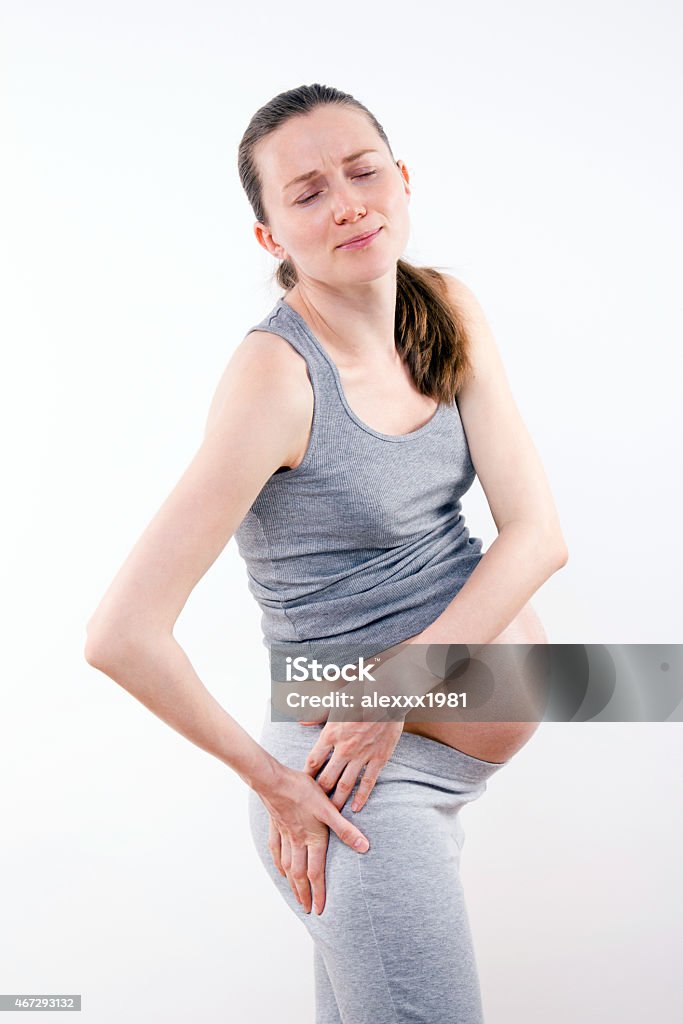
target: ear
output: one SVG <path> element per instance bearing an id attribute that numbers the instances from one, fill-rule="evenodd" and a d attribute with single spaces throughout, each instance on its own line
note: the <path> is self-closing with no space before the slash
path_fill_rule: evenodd
<path id="1" fill-rule="evenodd" d="M 408 170 L 405 164 L 402 160 L 397 160 L 396 164 L 404 180 L 404 188 L 408 196 L 412 195 L 411 194 L 410 183 L 410 179 Z"/>
<path id="2" fill-rule="evenodd" d="M 276 243 L 270 231 L 267 226 L 257 221 L 254 225 L 254 233 L 258 242 L 265 250 L 278 259 L 284 260 L 288 258 L 286 253 L 282 246 Z"/>

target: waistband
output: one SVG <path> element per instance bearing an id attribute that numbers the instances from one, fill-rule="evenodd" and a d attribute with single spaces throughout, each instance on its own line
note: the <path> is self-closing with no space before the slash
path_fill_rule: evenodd
<path id="1" fill-rule="evenodd" d="M 486 781 L 509 762 L 494 763 L 473 756 L 439 741 L 414 733 L 403 732 L 390 759 L 428 773 L 448 779 L 456 778 L 475 783 Z"/>
<path id="2" fill-rule="evenodd" d="M 509 762 L 498 763 L 486 761 L 434 739 L 414 733 L 402 732 L 389 760 L 410 767 L 415 770 L 449 780 L 459 780 L 474 784 L 485 782 Z M 324 727 L 324 723 L 317 725 L 303 725 L 294 721 L 284 722 L 271 720 L 271 702 L 269 696 L 266 702 L 265 715 L 262 728 L 262 739 L 266 741 L 267 748 L 276 756 L 287 753 L 289 760 L 304 762 L 306 756 Z"/>

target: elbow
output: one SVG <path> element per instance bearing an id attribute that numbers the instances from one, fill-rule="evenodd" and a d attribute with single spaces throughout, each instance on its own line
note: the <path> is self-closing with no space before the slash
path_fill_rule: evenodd
<path id="1" fill-rule="evenodd" d="M 532 534 L 534 538 L 534 546 L 552 574 L 564 566 L 568 560 L 568 548 L 559 523 L 556 516 L 549 519 L 535 520 L 532 526 Z"/>
<path id="2" fill-rule="evenodd" d="M 96 614 L 87 624 L 84 657 L 88 664 L 113 678 L 123 672 L 127 672 L 152 650 L 156 651 L 169 639 L 173 639 L 172 629 L 160 629 L 158 623 L 153 623 L 138 613 L 129 614 L 121 618 L 116 617 L 98 618 Z"/>
<path id="3" fill-rule="evenodd" d="M 555 554 L 556 556 L 553 562 L 553 573 L 558 571 L 566 565 L 568 561 L 568 548 L 565 546 Z"/>
<path id="4" fill-rule="evenodd" d="M 91 618 L 86 627 L 86 640 L 84 648 L 84 657 L 86 662 L 93 667 L 109 675 L 120 661 L 127 656 L 132 644 L 132 640 L 127 633 L 111 624 L 96 621 Z"/>
<path id="5" fill-rule="evenodd" d="M 113 646 L 114 647 L 113 641 L 107 637 L 105 633 L 98 628 L 88 623 L 86 630 L 87 635 L 84 650 L 84 656 L 85 660 L 89 665 L 102 671 L 105 671 L 107 666 L 111 665 Z"/>
<path id="6" fill-rule="evenodd" d="M 518 537 L 523 538 L 528 550 L 532 557 L 545 565 L 551 574 L 566 565 L 568 560 L 568 548 L 561 531 L 554 523 L 551 527 L 547 523 L 531 520 L 513 520 L 509 524 L 505 524 L 505 528 L 519 531 Z"/>
<path id="7" fill-rule="evenodd" d="M 547 550 L 553 572 L 557 571 L 566 565 L 568 561 L 568 548 L 563 538 L 561 536 L 548 543 Z"/>
<path id="8" fill-rule="evenodd" d="M 558 528 L 536 523 L 531 527 L 532 545 L 539 558 L 545 565 L 551 574 L 563 567 L 568 562 L 568 548 L 562 533 Z"/>
<path id="9" fill-rule="evenodd" d="M 105 671 L 105 665 L 107 662 L 101 649 L 93 647 L 90 641 L 86 641 L 84 652 L 84 658 L 88 665 L 101 671 Z"/>

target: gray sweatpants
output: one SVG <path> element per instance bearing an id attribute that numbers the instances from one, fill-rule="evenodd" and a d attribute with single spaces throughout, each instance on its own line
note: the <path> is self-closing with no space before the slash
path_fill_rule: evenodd
<path id="1" fill-rule="evenodd" d="M 365 805 L 356 815 L 350 808 L 355 789 L 340 812 L 359 826 L 371 844 L 367 853 L 354 852 L 330 830 L 325 877 L 326 902 L 322 914 L 306 914 L 292 892 L 288 879 L 278 873 L 268 847 L 268 813 L 253 789 L 248 791 L 250 827 L 259 857 L 281 895 L 312 936 L 315 977 L 316 1024 L 483 1024 L 482 1004 L 474 951 L 459 871 L 460 854 L 465 837 L 459 811 L 486 791 L 488 779 L 504 765 L 481 760 L 434 740 L 404 732 Z M 269 699 L 259 743 L 281 762 L 299 771 L 324 725 L 305 726 L 292 722 L 271 722 Z"/>

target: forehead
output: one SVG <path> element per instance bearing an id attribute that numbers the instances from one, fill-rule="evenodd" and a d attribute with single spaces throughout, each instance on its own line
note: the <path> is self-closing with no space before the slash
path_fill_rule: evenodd
<path id="1" fill-rule="evenodd" d="M 362 149 L 374 149 L 382 153 L 383 141 L 362 111 L 329 105 L 317 109 L 307 114 L 293 117 L 259 143 L 258 160 L 262 173 L 264 186 L 280 191 L 293 177 L 315 170 L 324 170 L 326 166 L 340 164 L 347 155 Z"/>

